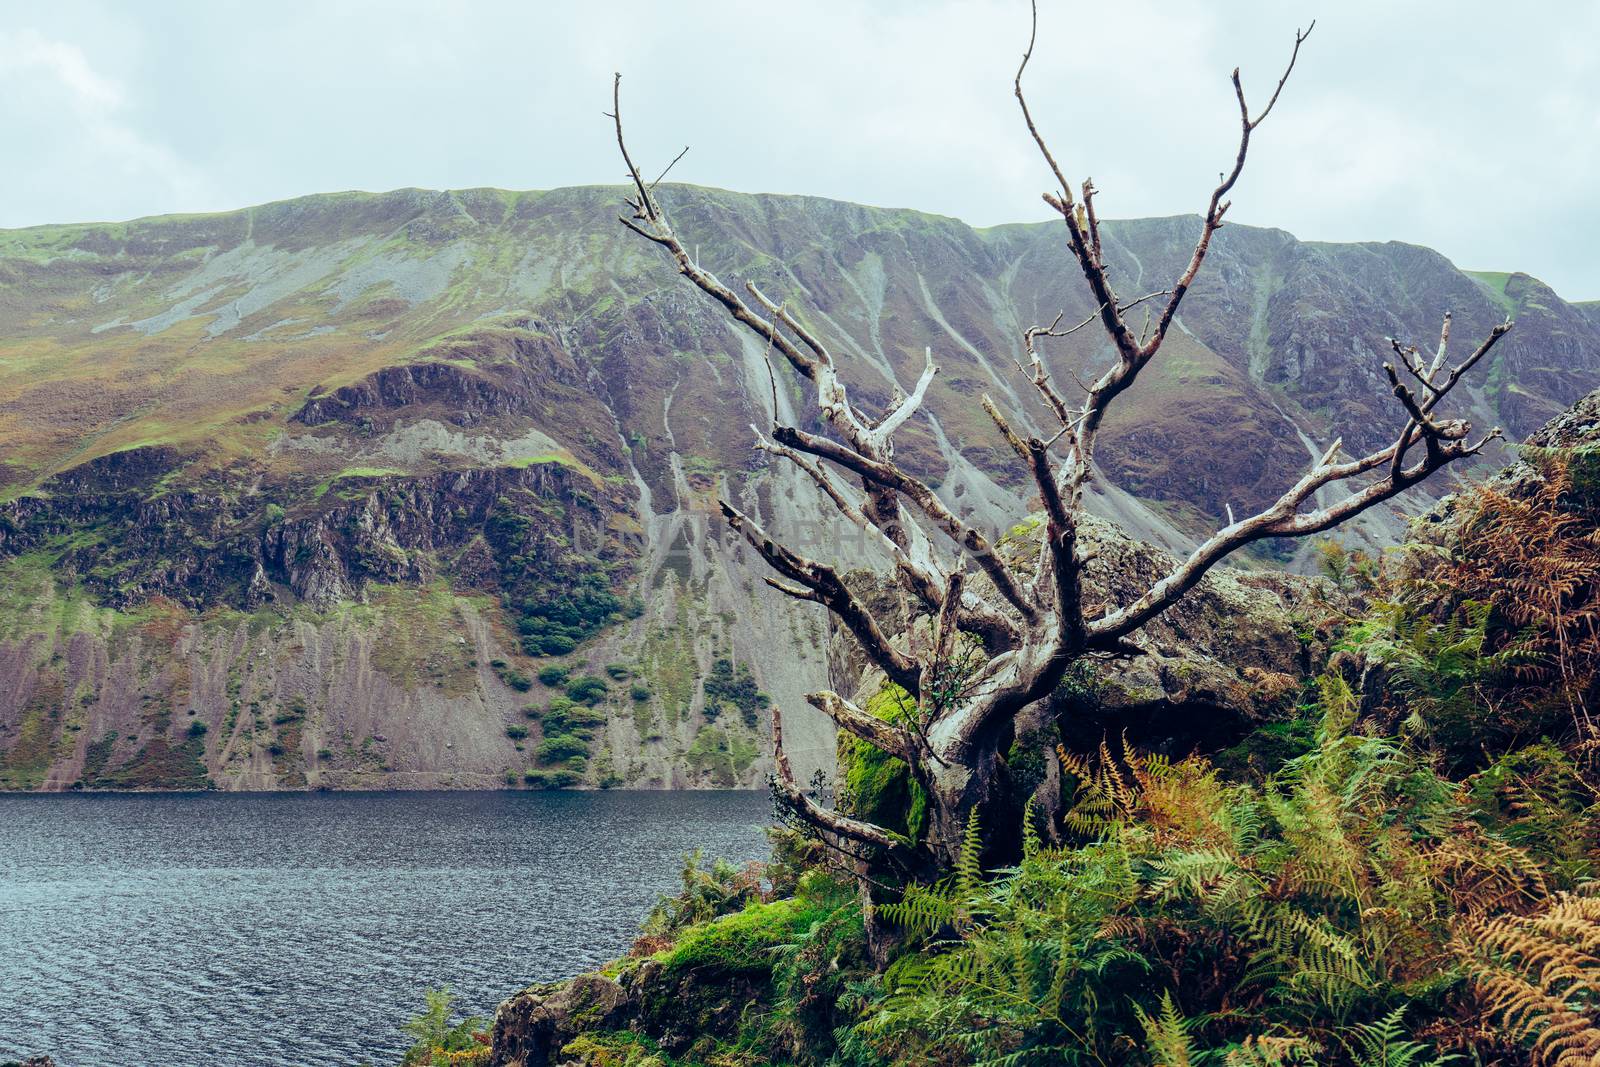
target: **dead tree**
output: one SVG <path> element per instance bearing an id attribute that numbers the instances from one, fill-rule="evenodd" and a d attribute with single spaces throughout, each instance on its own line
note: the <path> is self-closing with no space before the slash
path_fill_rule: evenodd
<path id="1" fill-rule="evenodd" d="M 1126 300 L 1115 291 L 1105 262 L 1092 180 L 1074 188 L 1035 123 L 1021 84 L 1038 31 L 1035 27 L 1013 83 L 1023 119 L 1057 186 L 1042 198 L 1061 218 L 1070 250 L 1097 310 L 1082 323 L 1031 327 L 1024 333 L 1025 374 L 1060 426 L 1050 438 L 1021 435 L 987 396 L 985 409 L 1036 486 L 1045 517 L 1033 566 L 1013 567 L 977 527 L 966 522 L 925 483 L 895 463 L 892 435 L 916 413 L 938 368 L 929 355 L 916 385 L 874 417 L 852 403 L 828 342 L 789 308 L 748 282 L 739 294 L 701 266 L 680 238 L 625 145 L 617 79 L 611 116 L 632 183 L 624 226 L 670 253 L 680 272 L 814 386 L 826 434 L 775 424 L 757 446 L 803 470 L 839 512 L 878 543 L 918 617 L 903 635 L 893 636 L 829 565 L 785 546 L 727 500 L 720 503 L 724 517 L 781 577 L 766 580 L 789 597 L 823 605 L 854 637 L 867 657 L 905 696 L 899 721 L 886 721 L 832 691 L 808 696 L 839 728 L 904 761 L 929 798 L 925 839 L 917 842 L 817 802 L 795 781 L 783 748 L 781 713 L 772 713 L 777 789 L 799 817 L 842 850 L 898 857 L 924 867 L 951 863 L 972 812 L 1006 803 L 1003 748 L 1018 712 L 1051 693 L 1072 664 L 1087 657 L 1136 654 L 1135 635 L 1228 555 L 1256 541 L 1313 535 L 1394 497 L 1453 461 L 1478 453 L 1500 430 L 1471 439 L 1469 422 L 1439 416 L 1440 404 L 1511 326 L 1508 319 L 1459 363 L 1448 365 L 1449 313 L 1434 354 L 1391 341 L 1396 362 L 1384 364 L 1401 416 L 1393 444 L 1363 457 L 1343 459 L 1339 440 L 1266 510 L 1228 522 L 1134 600 L 1090 612 L 1082 591 L 1088 553 L 1079 545 L 1085 486 L 1093 476 L 1096 439 L 1109 407 L 1156 357 L 1224 222 L 1254 134 L 1276 105 L 1309 31 L 1297 33 L 1289 62 L 1264 110 L 1252 114 L 1237 69 L 1231 74 L 1241 122 L 1236 157 L 1209 197 L 1190 260 L 1171 288 Z M 1039 350 L 1042 343 L 1097 323 L 1114 348 L 1116 362 L 1069 399 L 1055 383 Z M 1142 331 L 1129 326 L 1128 311 L 1149 303 Z"/>

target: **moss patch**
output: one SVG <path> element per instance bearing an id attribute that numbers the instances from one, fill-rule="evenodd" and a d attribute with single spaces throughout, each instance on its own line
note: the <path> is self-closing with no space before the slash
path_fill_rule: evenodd
<path id="1" fill-rule="evenodd" d="M 759 752 L 754 741 L 715 726 L 706 726 L 698 732 L 684 758 L 696 774 L 709 776 L 714 784 L 724 787 L 734 787 L 753 763 Z"/>

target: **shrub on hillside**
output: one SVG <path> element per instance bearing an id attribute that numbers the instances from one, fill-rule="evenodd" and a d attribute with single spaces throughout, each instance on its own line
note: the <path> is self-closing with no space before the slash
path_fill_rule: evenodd
<path id="1" fill-rule="evenodd" d="M 566 696 L 572 701 L 593 706 L 608 696 L 609 688 L 606 682 L 597 676 L 585 675 L 568 683 L 565 690 Z"/>
<path id="2" fill-rule="evenodd" d="M 583 737 L 571 734 L 554 734 L 546 736 L 537 749 L 538 758 L 544 763 L 558 763 L 573 757 L 587 758 L 590 752 L 590 742 Z"/>

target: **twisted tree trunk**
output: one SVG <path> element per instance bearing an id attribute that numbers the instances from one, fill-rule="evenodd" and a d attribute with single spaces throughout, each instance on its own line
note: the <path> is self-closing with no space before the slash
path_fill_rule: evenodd
<path id="1" fill-rule="evenodd" d="M 1308 32 L 1296 34 L 1293 54 L 1264 110 L 1251 114 L 1237 69 L 1231 75 L 1241 123 L 1235 162 L 1210 195 L 1191 258 L 1171 287 L 1124 301 L 1112 285 L 1103 253 L 1093 181 L 1085 180 L 1076 194 L 1035 123 L 1021 85 L 1035 43 L 1031 37 L 1013 84 L 1024 122 L 1057 186 L 1043 198 L 1062 219 L 1067 243 L 1097 310 L 1081 322 L 1063 328 L 1061 319 L 1023 331 L 1026 360 L 1016 365 L 1061 426 L 1050 438 L 1018 434 L 1009 415 L 985 395 L 982 401 L 999 435 L 1034 482 L 1044 514 L 1043 533 L 1027 575 L 1001 556 L 983 532 L 959 517 L 929 485 L 895 464 L 892 435 L 918 412 L 938 368 L 929 350 L 918 382 L 874 416 L 852 403 L 827 343 L 790 307 L 746 283 L 748 302 L 690 255 L 627 150 L 620 113 L 620 74 L 614 84 L 614 130 L 633 185 L 623 226 L 668 252 L 677 270 L 814 388 L 827 435 L 778 424 L 756 434 L 758 447 L 802 469 L 842 516 L 864 531 L 882 554 L 914 615 L 902 636 L 894 639 L 830 566 L 787 547 L 726 500 L 720 504 L 725 519 L 776 571 L 769 584 L 795 599 L 823 604 L 857 640 L 869 661 L 906 695 L 904 714 L 892 723 L 827 690 L 807 698 L 845 731 L 907 764 L 929 799 L 928 827 L 919 841 L 826 806 L 796 783 L 783 748 L 782 709 L 773 709 L 774 787 L 796 815 L 825 840 L 875 869 L 886 864 L 922 877 L 949 869 L 975 816 L 1002 854 L 1019 832 L 1021 806 L 1003 757 L 1019 712 L 1049 695 L 1071 666 L 1082 659 L 1137 654 L 1139 629 L 1179 600 L 1224 557 L 1258 540 L 1313 535 L 1388 500 L 1450 463 L 1478 453 L 1499 429 L 1472 440 L 1468 422 L 1438 418 L 1438 406 L 1512 325 L 1508 319 L 1454 367 L 1448 364 L 1449 314 L 1433 354 L 1390 340 L 1397 362 L 1383 364 L 1402 416 L 1393 444 L 1363 457 L 1342 460 L 1340 439 L 1266 510 L 1226 524 L 1147 589 L 1124 604 L 1088 609 L 1082 591 L 1083 570 L 1092 560 L 1078 539 L 1098 433 L 1108 409 L 1157 355 L 1232 203 L 1227 198 L 1242 173 L 1253 133 L 1276 105 Z M 1055 385 L 1040 345 L 1098 323 L 1115 355 L 1114 363 L 1069 400 Z M 1146 302 L 1160 312 L 1136 332 L 1126 316 Z M 974 593 L 967 575 L 983 575 L 987 589 Z"/>

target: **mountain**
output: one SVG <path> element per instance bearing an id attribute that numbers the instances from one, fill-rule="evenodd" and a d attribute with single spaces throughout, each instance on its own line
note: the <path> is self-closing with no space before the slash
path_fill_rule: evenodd
<path id="1" fill-rule="evenodd" d="M 791 750 L 802 771 L 831 763 L 830 729 L 799 698 L 826 679 L 826 620 L 767 589 L 761 565 L 712 516 L 719 491 L 759 511 L 776 531 L 851 564 L 870 559 L 794 472 L 761 463 L 749 427 L 781 417 L 815 422 L 804 386 L 675 275 L 664 256 L 617 225 L 618 189 L 577 188 L 540 192 L 485 190 L 322 195 L 222 214 L 0 231 L 0 673 L 0 787 L 478 787 L 508 784 L 756 785 L 765 777 L 767 702 L 794 708 Z M 1169 548 L 1274 495 L 1338 434 L 1352 451 L 1378 445 L 1399 426 L 1381 369 L 1388 335 L 1426 343 L 1449 308 L 1458 345 L 1475 342 L 1508 313 L 1519 322 L 1467 390 L 1469 415 L 1520 438 L 1600 381 L 1600 305 L 1570 305 L 1529 275 L 1465 273 L 1424 247 L 1301 242 L 1283 231 L 1227 226 L 1161 355 L 1107 421 L 1095 507 L 1135 535 Z M 975 229 L 949 218 L 821 200 L 672 186 L 662 193 L 701 262 L 727 279 L 753 279 L 834 340 L 852 392 L 871 408 L 914 379 L 928 344 L 942 366 L 926 408 L 898 437 L 898 455 L 962 511 L 1003 530 L 1028 512 L 1027 489 L 977 402 L 986 391 L 1027 426 L 1048 421 L 1013 364 L 1026 325 L 1092 312 L 1057 228 L 1044 224 Z M 1199 221 L 1187 217 L 1107 223 L 1114 282 L 1128 296 L 1163 287 L 1182 270 Z M 1109 351 L 1089 329 L 1054 350 L 1057 380 L 1088 373 Z M 1400 522 L 1383 514 L 1346 535 L 1385 544 Z"/>

